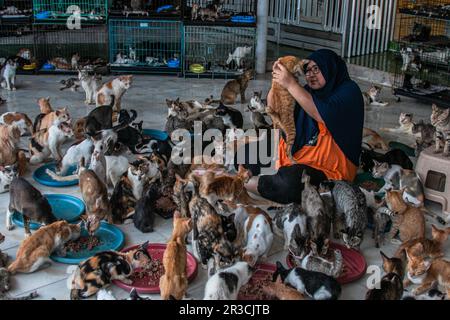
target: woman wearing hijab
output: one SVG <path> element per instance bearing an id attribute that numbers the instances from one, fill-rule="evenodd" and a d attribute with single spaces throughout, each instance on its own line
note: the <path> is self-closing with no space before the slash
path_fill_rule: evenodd
<path id="1" fill-rule="evenodd" d="M 303 187 L 301 180 L 303 170 L 310 175 L 312 184 L 318 185 L 323 181 L 328 179 L 353 181 L 357 171 L 361 149 L 363 125 L 364 121 L 364 103 L 361 91 L 356 83 L 350 79 L 345 62 L 333 51 L 325 49 L 314 51 L 307 59 L 311 61 L 304 68 L 307 84 L 304 88 L 298 83 L 293 75 L 278 61 L 273 66 L 273 80 L 288 90 L 295 99 L 296 138 L 292 153 L 296 163 L 292 165 L 285 148 L 285 141 L 281 137 L 278 149 L 278 157 L 276 165 L 278 172 L 274 175 L 264 175 L 252 178 L 246 186 L 248 190 L 270 200 L 281 203 L 301 202 L 301 194 Z M 271 104 L 271 94 L 269 91 L 268 104 Z"/>

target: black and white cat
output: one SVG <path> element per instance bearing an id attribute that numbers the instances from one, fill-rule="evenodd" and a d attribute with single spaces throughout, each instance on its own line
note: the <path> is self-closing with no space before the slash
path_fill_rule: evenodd
<path id="1" fill-rule="evenodd" d="M 224 125 L 229 128 L 236 129 L 234 128 L 242 129 L 243 127 L 243 117 L 242 113 L 238 110 L 227 106 L 221 103 L 217 108 L 215 112 L 215 115 L 222 118 Z"/>
<path id="2" fill-rule="evenodd" d="M 295 237 L 295 233 L 294 233 L 296 226 L 298 226 L 302 235 L 306 236 L 308 232 L 307 227 L 307 217 L 306 213 L 302 210 L 300 205 L 293 203 L 281 211 L 277 212 L 273 221 L 274 228 L 274 232 L 284 237 L 284 248 L 287 249 L 295 245 L 296 241 L 293 241 Z"/>
<path id="3" fill-rule="evenodd" d="M 275 281 L 279 274 L 283 282 L 295 288 L 300 292 L 307 295 L 315 300 L 337 300 L 341 294 L 342 288 L 338 281 L 332 277 L 319 272 L 312 271 L 308 271 L 299 267 L 291 269 L 286 269 L 278 260 L 276 264 L 277 269 L 273 275 L 273 281 Z"/>

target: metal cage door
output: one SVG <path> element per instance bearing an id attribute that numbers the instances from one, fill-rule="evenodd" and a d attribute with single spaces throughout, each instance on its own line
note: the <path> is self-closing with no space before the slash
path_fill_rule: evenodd
<path id="1" fill-rule="evenodd" d="M 300 20 L 306 22 L 314 23 L 318 24 L 322 24 L 324 20 L 324 0 L 304 0 L 302 1 L 298 1 L 298 3 L 300 14 Z"/>

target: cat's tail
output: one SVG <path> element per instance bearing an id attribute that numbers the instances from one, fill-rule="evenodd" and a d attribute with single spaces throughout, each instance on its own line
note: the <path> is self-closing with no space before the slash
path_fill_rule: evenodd
<path id="1" fill-rule="evenodd" d="M 68 181 L 70 181 L 78 179 L 78 175 L 76 174 L 65 176 L 61 176 L 57 174 L 51 170 L 50 169 L 46 169 L 45 173 L 50 176 L 53 180 L 61 182 Z"/>
<path id="2" fill-rule="evenodd" d="M 28 163 L 28 160 L 26 156 L 24 151 L 19 151 L 17 154 L 18 173 L 19 176 L 24 176 L 26 172 Z"/>

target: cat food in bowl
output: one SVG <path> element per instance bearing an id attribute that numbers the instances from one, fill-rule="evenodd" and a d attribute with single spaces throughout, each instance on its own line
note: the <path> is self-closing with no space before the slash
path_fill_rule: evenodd
<path id="1" fill-rule="evenodd" d="M 65 249 L 68 251 L 77 253 L 83 250 L 87 250 L 90 251 L 99 246 L 102 244 L 100 239 L 96 236 L 92 236 L 82 236 L 76 240 L 74 240 L 70 241 L 65 244 Z"/>
<path id="2" fill-rule="evenodd" d="M 256 272 L 252 276 L 248 283 L 242 286 L 238 294 L 238 300 L 272 300 L 272 298 L 263 292 L 263 288 L 269 284 L 272 280 L 273 273 L 276 271 L 276 266 L 273 264 L 258 264 L 256 267 Z"/>

